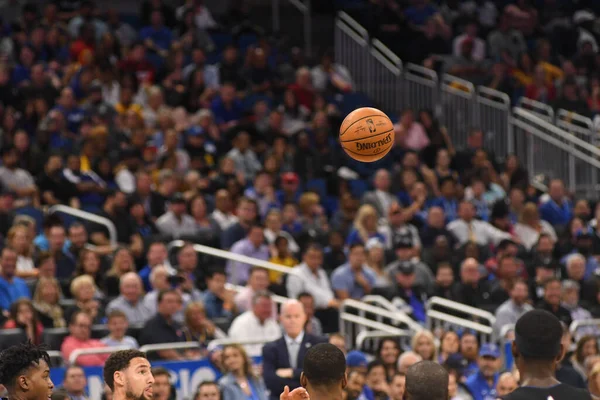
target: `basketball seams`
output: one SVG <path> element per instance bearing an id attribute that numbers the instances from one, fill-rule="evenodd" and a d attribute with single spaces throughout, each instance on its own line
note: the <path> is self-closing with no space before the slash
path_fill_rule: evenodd
<path id="1" fill-rule="evenodd" d="M 339 135 L 340 137 L 344 135 L 351 126 L 360 121 L 367 118 L 376 117 L 381 117 L 389 119 L 385 114 L 371 114 L 373 115 L 368 115 L 360 118 L 354 121 Z M 348 117 L 348 116 L 343 120 L 345 121 Z M 343 126 L 343 121 L 342 124 Z"/>
<path id="2" fill-rule="evenodd" d="M 392 128 L 386 131 L 381 133 L 354 139 L 344 140 L 340 140 L 340 143 L 353 142 L 361 140 L 365 140 L 368 139 L 382 135 L 384 135 L 393 131 L 394 131 L 393 125 Z"/>

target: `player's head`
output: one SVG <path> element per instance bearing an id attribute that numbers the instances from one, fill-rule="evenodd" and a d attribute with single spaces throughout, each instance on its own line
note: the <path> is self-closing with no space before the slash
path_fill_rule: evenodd
<path id="1" fill-rule="evenodd" d="M 301 385 L 306 388 L 309 393 L 313 390 L 319 390 L 331 392 L 338 389 L 341 392 L 347 383 L 346 373 L 346 360 L 342 351 L 337 347 L 329 343 L 321 343 L 310 348 L 307 352 L 304 359 L 303 370 L 300 379 Z"/>
<path id="2" fill-rule="evenodd" d="M 449 398 L 448 393 L 448 385 L 449 379 L 447 371 L 440 365 L 434 362 L 428 361 L 421 361 L 408 368 L 406 376 L 406 383 L 404 399 L 409 400 L 446 400 Z"/>
<path id="3" fill-rule="evenodd" d="M 54 385 L 50 377 L 50 369 L 49 367 L 50 359 L 48 354 L 43 347 L 37 346 L 29 342 L 10 347 L 0 353 L 0 383 L 6 387 L 11 397 L 32 400 L 48 400 L 51 396 Z"/>
<path id="4" fill-rule="evenodd" d="M 137 350 L 122 350 L 111 354 L 107 360 L 104 367 L 104 380 L 113 393 L 124 393 L 127 400 L 151 400 L 153 397 L 153 387 L 154 379 L 151 370 L 151 366 L 144 353 Z"/>
<path id="5" fill-rule="evenodd" d="M 546 366 L 550 365 L 554 369 L 562 357 L 563 353 L 563 347 L 562 343 L 563 330 L 560 322 L 557 317 L 546 311 L 540 310 L 532 310 L 523 315 L 517 322 L 515 328 L 515 339 L 512 346 L 512 350 L 517 367 L 522 372 L 523 368 L 531 367 L 536 364 Z"/>

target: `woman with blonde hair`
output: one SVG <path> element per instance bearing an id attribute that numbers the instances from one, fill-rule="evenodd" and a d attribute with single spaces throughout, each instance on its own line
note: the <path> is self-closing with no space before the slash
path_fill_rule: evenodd
<path id="1" fill-rule="evenodd" d="M 437 350 L 434 336 L 429 330 L 423 330 L 418 332 L 413 336 L 411 344 L 412 350 L 417 354 L 422 357 L 423 360 L 433 361 L 437 361 Z"/>
<path id="2" fill-rule="evenodd" d="M 359 208 L 354 221 L 353 228 L 350 232 L 347 238 L 346 243 L 347 247 L 353 244 L 366 244 L 370 238 L 378 238 L 383 243 L 385 243 L 385 237 L 377 231 L 378 225 L 378 215 L 376 210 L 372 205 L 364 204 Z"/>
<path id="3" fill-rule="evenodd" d="M 76 311 L 83 311 L 89 315 L 92 319 L 94 324 L 100 324 L 104 318 L 104 307 L 102 307 L 100 302 L 101 294 L 98 290 L 92 277 L 88 275 L 82 275 L 75 278 L 70 285 L 70 291 L 75 301 L 75 305 L 65 310 L 65 319 L 71 322 L 71 318 Z"/>
<path id="4" fill-rule="evenodd" d="M 40 278 L 36 287 L 33 298 L 33 304 L 38 314 L 40 321 L 45 328 L 63 328 L 67 326 L 62 307 L 60 306 L 59 302 L 62 297 L 62 292 L 58 280 L 54 278 Z"/>
<path id="5" fill-rule="evenodd" d="M 37 277 L 39 272 L 35 267 L 32 257 L 34 247 L 33 244 L 33 237 L 30 236 L 30 231 L 25 225 L 14 225 L 9 230 L 7 234 L 7 245 L 14 250 L 18 255 L 16 267 L 16 276 L 24 279 Z"/>
<path id="6" fill-rule="evenodd" d="M 104 281 L 104 286 L 107 298 L 119 297 L 120 291 L 120 279 L 123 274 L 134 271 L 135 266 L 133 257 L 129 249 L 124 247 L 120 247 L 114 252 L 113 261 L 111 267 L 107 272 Z"/>
<path id="7" fill-rule="evenodd" d="M 313 192 L 305 192 L 300 197 L 298 201 L 298 206 L 300 213 L 299 219 L 302 225 L 303 231 L 307 232 L 313 229 L 320 233 L 326 234 L 329 229 L 327 218 L 323 208 L 320 204 L 320 199 L 319 195 Z"/>
<path id="8" fill-rule="evenodd" d="M 557 236 L 553 226 L 540 218 L 537 204 L 529 202 L 524 205 L 518 222 L 514 228 L 514 232 L 526 249 L 529 250 L 537 243 L 541 234 L 547 234 L 555 243 L 557 240 Z"/>
<path id="9" fill-rule="evenodd" d="M 225 374 L 219 381 L 222 392 L 222 400 L 267 400 L 266 392 L 266 388 L 262 379 L 253 374 L 251 360 L 242 346 L 238 344 L 231 344 L 224 346 L 222 353 L 222 363 Z"/>

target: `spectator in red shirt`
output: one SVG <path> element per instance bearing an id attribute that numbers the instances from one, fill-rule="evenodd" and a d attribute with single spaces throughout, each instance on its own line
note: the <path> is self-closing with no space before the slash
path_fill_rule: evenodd
<path id="1" fill-rule="evenodd" d="M 525 94 L 526 97 L 546 104 L 555 100 L 556 96 L 556 90 L 554 85 L 546 82 L 546 74 L 542 65 L 536 65 L 534 72 L 533 82 L 527 86 Z"/>
<path id="2" fill-rule="evenodd" d="M 296 76 L 296 83 L 291 84 L 289 88 L 293 91 L 299 104 L 307 108 L 312 111 L 314 103 L 315 96 L 315 92 L 312 83 L 312 79 L 311 74 L 309 69 L 305 67 L 297 69 Z"/>
<path id="3" fill-rule="evenodd" d="M 151 63 L 146 60 L 146 50 L 144 44 L 141 42 L 137 42 L 132 47 L 127 57 L 118 64 L 118 69 L 123 73 L 134 73 L 138 79 L 139 84 L 153 84 L 155 71 Z"/>
<path id="4" fill-rule="evenodd" d="M 84 349 L 103 348 L 107 346 L 99 340 L 90 338 L 91 334 L 92 320 L 88 314 L 82 311 L 76 311 L 72 317 L 69 326 L 70 335 L 65 338 L 61 347 L 61 352 L 64 359 L 68 360 L 72 353 L 77 349 Z M 82 366 L 102 366 L 110 354 L 91 354 L 78 357 L 75 364 Z"/>
<path id="5" fill-rule="evenodd" d="M 35 344 L 40 344 L 43 330 L 43 325 L 38 321 L 32 302 L 28 299 L 22 298 L 11 305 L 10 318 L 4 325 L 4 329 L 10 329 L 19 328 L 24 330 L 31 341 Z"/>

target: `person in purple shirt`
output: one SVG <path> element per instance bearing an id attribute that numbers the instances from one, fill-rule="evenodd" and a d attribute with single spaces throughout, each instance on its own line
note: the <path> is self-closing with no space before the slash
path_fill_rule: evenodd
<path id="1" fill-rule="evenodd" d="M 235 254 L 241 255 L 267 261 L 270 255 L 268 246 L 265 244 L 263 228 L 259 225 L 252 225 L 249 230 L 246 238 L 240 240 L 233 245 L 230 251 Z M 248 279 L 251 265 L 241 262 L 231 260 L 227 262 L 227 267 L 228 282 L 239 285 L 245 285 Z"/>
<path id="2" fill-rule="evenodd" d="M 335 269 L 331 277 L 331 287 L 335 291 L 336 297 L 342 300 L 349 298 L 358 300 L 370 293 L 376 281 L 376 274 L 366 264 L 366 255 L 365 248 L 363 244 L 356 243 L 350 246 L 348 253 L 348 262 Z"/>
<path id="3" fill-rule="evenodd" d="M 15 276 L 17 259 L 17 253 L 12 249 L 8 247 L 4 247 L 0 255 L 0 264 L 1 268 L 0 275 L 0 309 L 9 310 L 12 303 L 23 297 L 31 298 L 30 290 L 24 280 Z"/>

